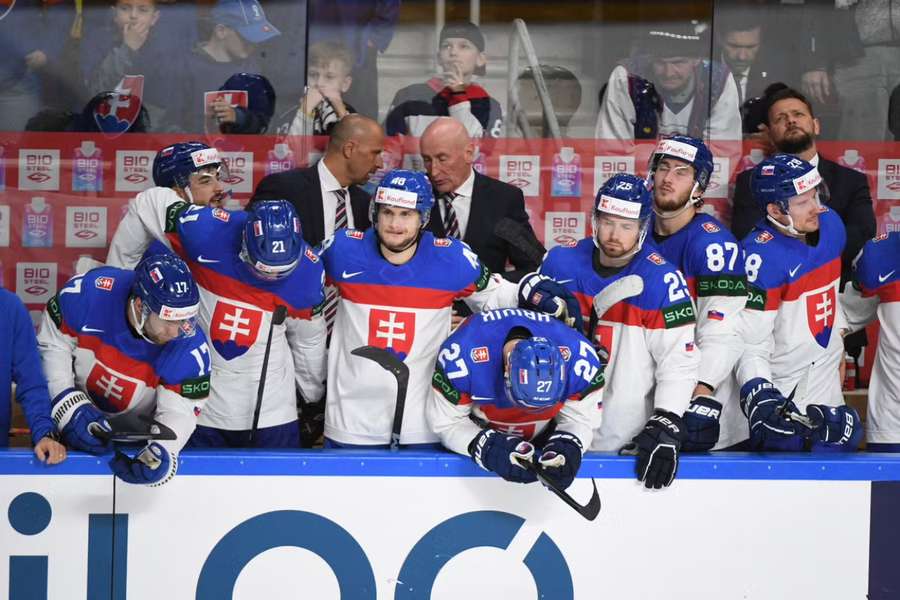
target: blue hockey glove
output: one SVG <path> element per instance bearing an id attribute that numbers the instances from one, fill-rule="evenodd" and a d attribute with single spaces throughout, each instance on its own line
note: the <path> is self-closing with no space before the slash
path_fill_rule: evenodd
<path id="1" fill-rule="evenodd" d="M 720 430 L 719 422 L 723 406 L 711 396 L 699 395 L 694 398 L 682 417 L 685 428 L 685 437 L 683 445 L 683 452 L 705 452 L 711 450 L 718 441 Z"/>
<path id="2" fill-rule="evenodd" d="M 547 276 L 536 273 L 532 273 L 523 277 L 519 284 L 519 307 L 549 314 L 559 319 L 579 331 L 583 331 L 583 320 L 579 304 L 574 295 L 565 287 Z"/>
<path id="3" fill-rule="evenodd" d="M 577 436 L 564 432 L 557 432 L 550 436 L 547 443 L 543 447 L 539 463 L 543 469 L 543 474 L 562 489 L 567 489 L 573 482 L 581 465 L 583 445 Z"/>
<path id="4" fill-rule="evenodd" d="M 469 446 L 469 453 L 478 465 L 484 469 L 495 473 L 508 481 L 520 483 L 530 483 L 536 481 L 536 475 L 519 465 L 518 460 L 531 461 L 535 451 L 534 446 L 520 437 L 503 433 L 492 429 L 484 429 L 472 441 Z"/>
<path id="5" fill-rule="evenodd" d="M 751 449 L 759 451 L 803 451 L 806 439 L 811 432 L 810 428 L 791 418 L 791 415 L 802 415 L 794 403 L 783 396 L 779 390 L 769 381 L 763 378 L 754 378 L 743 385 L 740 392 L 742 409 L 749 422 Z"/>
<path id="6" fill-rule="evenodd" d="M 636 477 L 648 488 L 658 489 L 669 486 L 676 476 L 678 467 L 678 455 L 681 448 L 684 428 L 681 417 L 671 412 L 660 409 L 656 409 L 641 432 L 620 450 L 619 454 L 637 456 L 636 469 Z"/>
<path id="7" fill-rule="evenodd" d="M 174 477 L 177 466 L 177 459 L 175 455 L 170 456 L 167 450 L 156 442 L 150 442 L 133 459 L 119 450 L 108 463 L 113 473 L 127 483 L 157 486 L 165 483 Z"/>
<path id="8" fill-rule="evenodd" d="M 99 430 L 111 432 L 111 428 L 103 413 L 96 407 L 88 396 L 83 392 L 70 387 L 57 395 L 52 402 L 52 418 L 66 446 L 73 449 L 99 455 L 109 452 L 111 448 L 111 444 L 92 434 Z"/>
<path id="9" fill-rule="evenodd" d="M 854 452 L 858 449 L 864 433 L 860 417 L 856 410 L 849 406 L 832 407 L 823 405 L 808 405 L 806 412 L 807 417 L 813 422 L 819 425 L 812 434 L 810 438 L 810 450 L 814 452 L 822 451 L 831 452 Z"/>

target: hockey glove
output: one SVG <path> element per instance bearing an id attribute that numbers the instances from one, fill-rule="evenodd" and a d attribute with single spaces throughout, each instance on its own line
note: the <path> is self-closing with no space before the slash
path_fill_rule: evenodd
<path id="1" fill-rule="evenodd" d="M 678 455 L 681 448 L 684 428 L 682 419 L 674 413 L 660 409 L 656 409 L 641 432 L 620 450 L 620 455 L 637 455 L 636 470 L 637 479 L 645 484 L 646 488 L 658 489 L 669 486 L 675 478 L 678 467 Z"/>
<path id="2" fill-rule="evenodd" d="M 127 483 L 154 486 L 162 485 L 174 477 L 177 466 L 177 455 L 170 456 L 167 450 L 157 442 L 150 442 L 133 459 L 119 450 L 108 463 L 113 473 Z"/>
<path id="3" fill-rule="evenodd" d="M 819 424 L 810 437 L 810 450 L 814 452 L 824 451 L 829 452 L 854 452 L 858 449 L 864 433 L 860 417 L 856 410 L 848 406 L 833 407 L 822 405 L 808 405 L 806 414 L 810 421 Z"/>
<path id="4" fill-rule="evenodd" d="M 757 451 L 803 451 L 806 437 L 811 433 L 810 428 L 797 421 L 791 419 L 791 415 L 802 415 L 793 402 L 784 397 L 778 389 L 769 381 L 763 378 L 754 378 L 743 385 L 740 392 L 742 409 L 749 423 L 751 449 Z"/>
<path id="5" fill-rule="evenodd" d="M 495 473 L 508 481 L 520 483 L 530 483 L 536 481 L 536 475 L 519 465 L 518 460 L 531 461 L 535 450 L 533 445 L 520 437 L 503 433 L 492 429 L 484 429 L 469 444 L 469 453 L 477 464 L 484 469 Z"/>
<path id="6" fill-rule="evenodd" d="M 722 405 L 711 396 L 699 395 L 694 398 L 682 417 L 685 428 L 685 437 L 683 445 L 683 452 L 705 452 L 711 450 L 718 441 L 720 430 L 719 420 L 721 415 Z"/>
<path id="7" fill-rule="evenodd" d="M 63 442 L 70 448 L 99 455 L 109 452 L 111 448 L 110 443 L 94 435 L 95 431 L 99 430 L 111 432 L 111 428 L 103 413 L 96 407 L 88 396 L 83 392 L 70 387 L 57 395 L 52 404 L 52 418 L 61 436 Z"/>
<path id="8" fill-rule="evenodd" d="M 544 476 L 551 480 L 561 489 L 566 489 L 573 483 L 581 464 L 583 446 L 578 437 L 566 432 L 557 432 L 549 437 L 548 442 L 544 445 L 539 463 L 543 470 Z"/>
<path id="9" fill-rule="evenodd" d="M 300 444 L 301 448 L 313 448 L 322 438 L 324 431 L 324 421 L 325 401 L 321 400 L 317 402 L 306 403 L 298 399 L 298 406 L 300 409 L 299 419 L 300 435 Z"/>
<path id="10" fill-rule="evenodd" d="M 579 331 L 583 331 L 583 321 L 580 307 L 576 298 L 568 289 L 547 276 L 536 273 L 531 273 L 523 277 L 519 284 L 519 307 L 549 314 L 559 319 Z"/>

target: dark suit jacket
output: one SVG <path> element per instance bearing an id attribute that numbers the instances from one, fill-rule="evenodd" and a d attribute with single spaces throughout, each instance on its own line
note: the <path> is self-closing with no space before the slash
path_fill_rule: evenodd
<path id="1" fill-rule="evenodd" d="M 542 255 L 544 250 L 534 233 L 525 210 L 523 193 L 520 189 L 476 172 L 473 188 L 471 207 L 464 240 L 478 255 L 484 264 L 493 272 L 501 274 L 507 279 L 517 282 L 524 275 L 537 269 L 540 263 L 536 255 Z M 514 221 L 521 237 L 521 242 L 513 244 L 495 234 L 495 227 L 504 217 Z M 439 198 L 433 207 L 428 228 L 437 237 L 445 237 L 445 231 L 438 202 Z M 505 272 L 507 259 L 515 266 L 515 271 Z"/>
<path id="2" fill-rule="evenodd" d="M 266 176 L 259 182 L 250 203 L 261 200 L 284 199 L 293 204 L 299 216 L 304 240 L 312 246 L 317 246 L 323 242 L 325 237 L 324 214 L 320 180 L 316 165 L 305 168 L 298 168 Z M 370 226 L 369 213 L 369 195 L 356 185 L 349 188 L 354 225 L 357 229 L 366 229 Z"/>
<path id="3" fill-rule="evenodd" d="M 876 225 L 872 201 L 866 176 L 852 169 L 841 166 L 820 156 L 818 169 L 828 188 L 829 197 L 825 199 L 825 204 L 836 212 L 844 222 L 847 233 L 847 241 L 842 258 L 842 281 L 846 281 L 849 275 L 851 262 L 866 242 L 875 235 Z M 733 201 L 732 232 L 741 241 L 766 214 L 753 199 L 750 189 L 751 169 L 738 175 Z"/>

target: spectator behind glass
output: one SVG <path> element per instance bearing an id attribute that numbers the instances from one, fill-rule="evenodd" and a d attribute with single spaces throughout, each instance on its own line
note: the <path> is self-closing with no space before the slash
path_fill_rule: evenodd
<path id="1" fill-rule="evenodd" d="M 235 106 L 223 97 L 218 98 L 211 104 L 208 116 L 216 121 L 220 132 L 226 134 L 230 133 L 239 134 L 261 134 L 265 133 L 273 115 L 276 101 L 275 91 L 267 78 L 259 74 L 247 73 L 235 73 L 218 90 L 223 91 L 230 91 L 237 90 L 247 92 L 248 107 Z"/>
<path id="2" fill-rule="evenodd" d="M 385 123 L 385 129 L 388 136 L 403 134 L 419 137 L 428 125 L 438 117 L 449 116 L 462 122 L 471 137 L 500 137 L 502 124 L 502 112 L 499 103 L 488 95 L 487 90 L 472 82 L 473 76 L 485 74 L 486 61 L 484 36 L 478 26 L 468 22 L 447 24 L 440 33 L 438 58 L 441 74 L 424 83 L 411 85 L 398 91 L 391 103 Z"/>
<path id="3" fill-rule="evenodd" d="M 577 77 L 569 70 L 561 66 L 547 65 L 540 65 L 541 70 L 561 131 L 565 136 L 565 130 L 581 103 L 582 87 Z M 539 97 L 532 67 L 526 67 L 517 79 L 519 98 L 519 112 L 516 116 L 516 124 L 523 137 L 533 137 L 526 134 L 522 120 L 526 118 L 528 126 L 532 133 L 545 138 L 551 137 L 550 128 Z"/>
<path id="4" fill-rule="evenodd" d="M 204 127 L 205 93 L 216 90 L 235 73 L 259 73 L 260 69 L 254 54 L 258 45 L 281 34 L 269 21 L 257 0 L 219 0 L 213 7 L 208 16 L 199 21 L 201 41 L 188 53 L 183 79 L 183 92 L 177 96 L 183 101 L 181 122 L 185 131 L 202 131 Z"/>
<path id="5" fill-rule="evenodd" d="M 34 0 L 19 0 L 12 2 L 0 2 L 0 67 L 0 131 L 21 131 L 40 106 L 41 81 L 39 75 L 49 65 L 58 59 L 72 23 L 73 13 L 70 6 Z"/>
<path id="6" fill-rule="evenodd" d="M 693 23 L 665 23 L 665 29 L 649 30 L 637 55 L 621 62 L 611 73 L 602 100 L 595 133 L 598 139 L 655 139 L 660 136 L 683 134 L 702 139 L 725 140 L 741 140 L 741 126 L 737 87 L 726 66 L 718 61 L 711 63 L 701 59 L 708 51 L 708 45 L 698 31 L 699 27 Z"/>
<path id="7" fill-rule="evenodd" d="M 348 114 L 358 112 L 343 100 L 352 83 L 352 56 L 346 47 L 336 42 L 326 41 L 310 45 L 309 52 L 307 91 L 298 104 L 282 115 L 282 121 L 277 128 L 278 134 L 299 135 L 329 135 L 335 123 Z"/>

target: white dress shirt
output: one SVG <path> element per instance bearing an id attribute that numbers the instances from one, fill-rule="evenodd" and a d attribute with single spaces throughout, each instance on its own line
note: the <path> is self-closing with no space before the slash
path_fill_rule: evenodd
<path id="1" fill-rule="evenodd" d="M 471 206 L 475 175 L 474 168 L 468 178 L 453 192 L 458 196 L 453 200 L 452 205 L 456 215 L 460 231 L 460 239 L 464 239 L 471 210 Z M 435 200 L 438 202 L 442 223 L 446 221 L 446 213 L 444 200 L 440 196 Z"/>
<path id="2" fill-rule="evenodd" d="M 334 232 L 334 227 L 337 210 L 338 195 L 336 192 L 341 189 L 346 190 L 345 202 L 347 217 L 347 228 L 354 228 L 354 220 L 351 206 L 349 190 L 343 188 L 335 177 L 326 166 L 324 160 L 320 160 L 317 165 L 318 174 L 320 179 L 321 193 L 323 201 L 323 208 L 325 239 L 330 238 Z"/>

